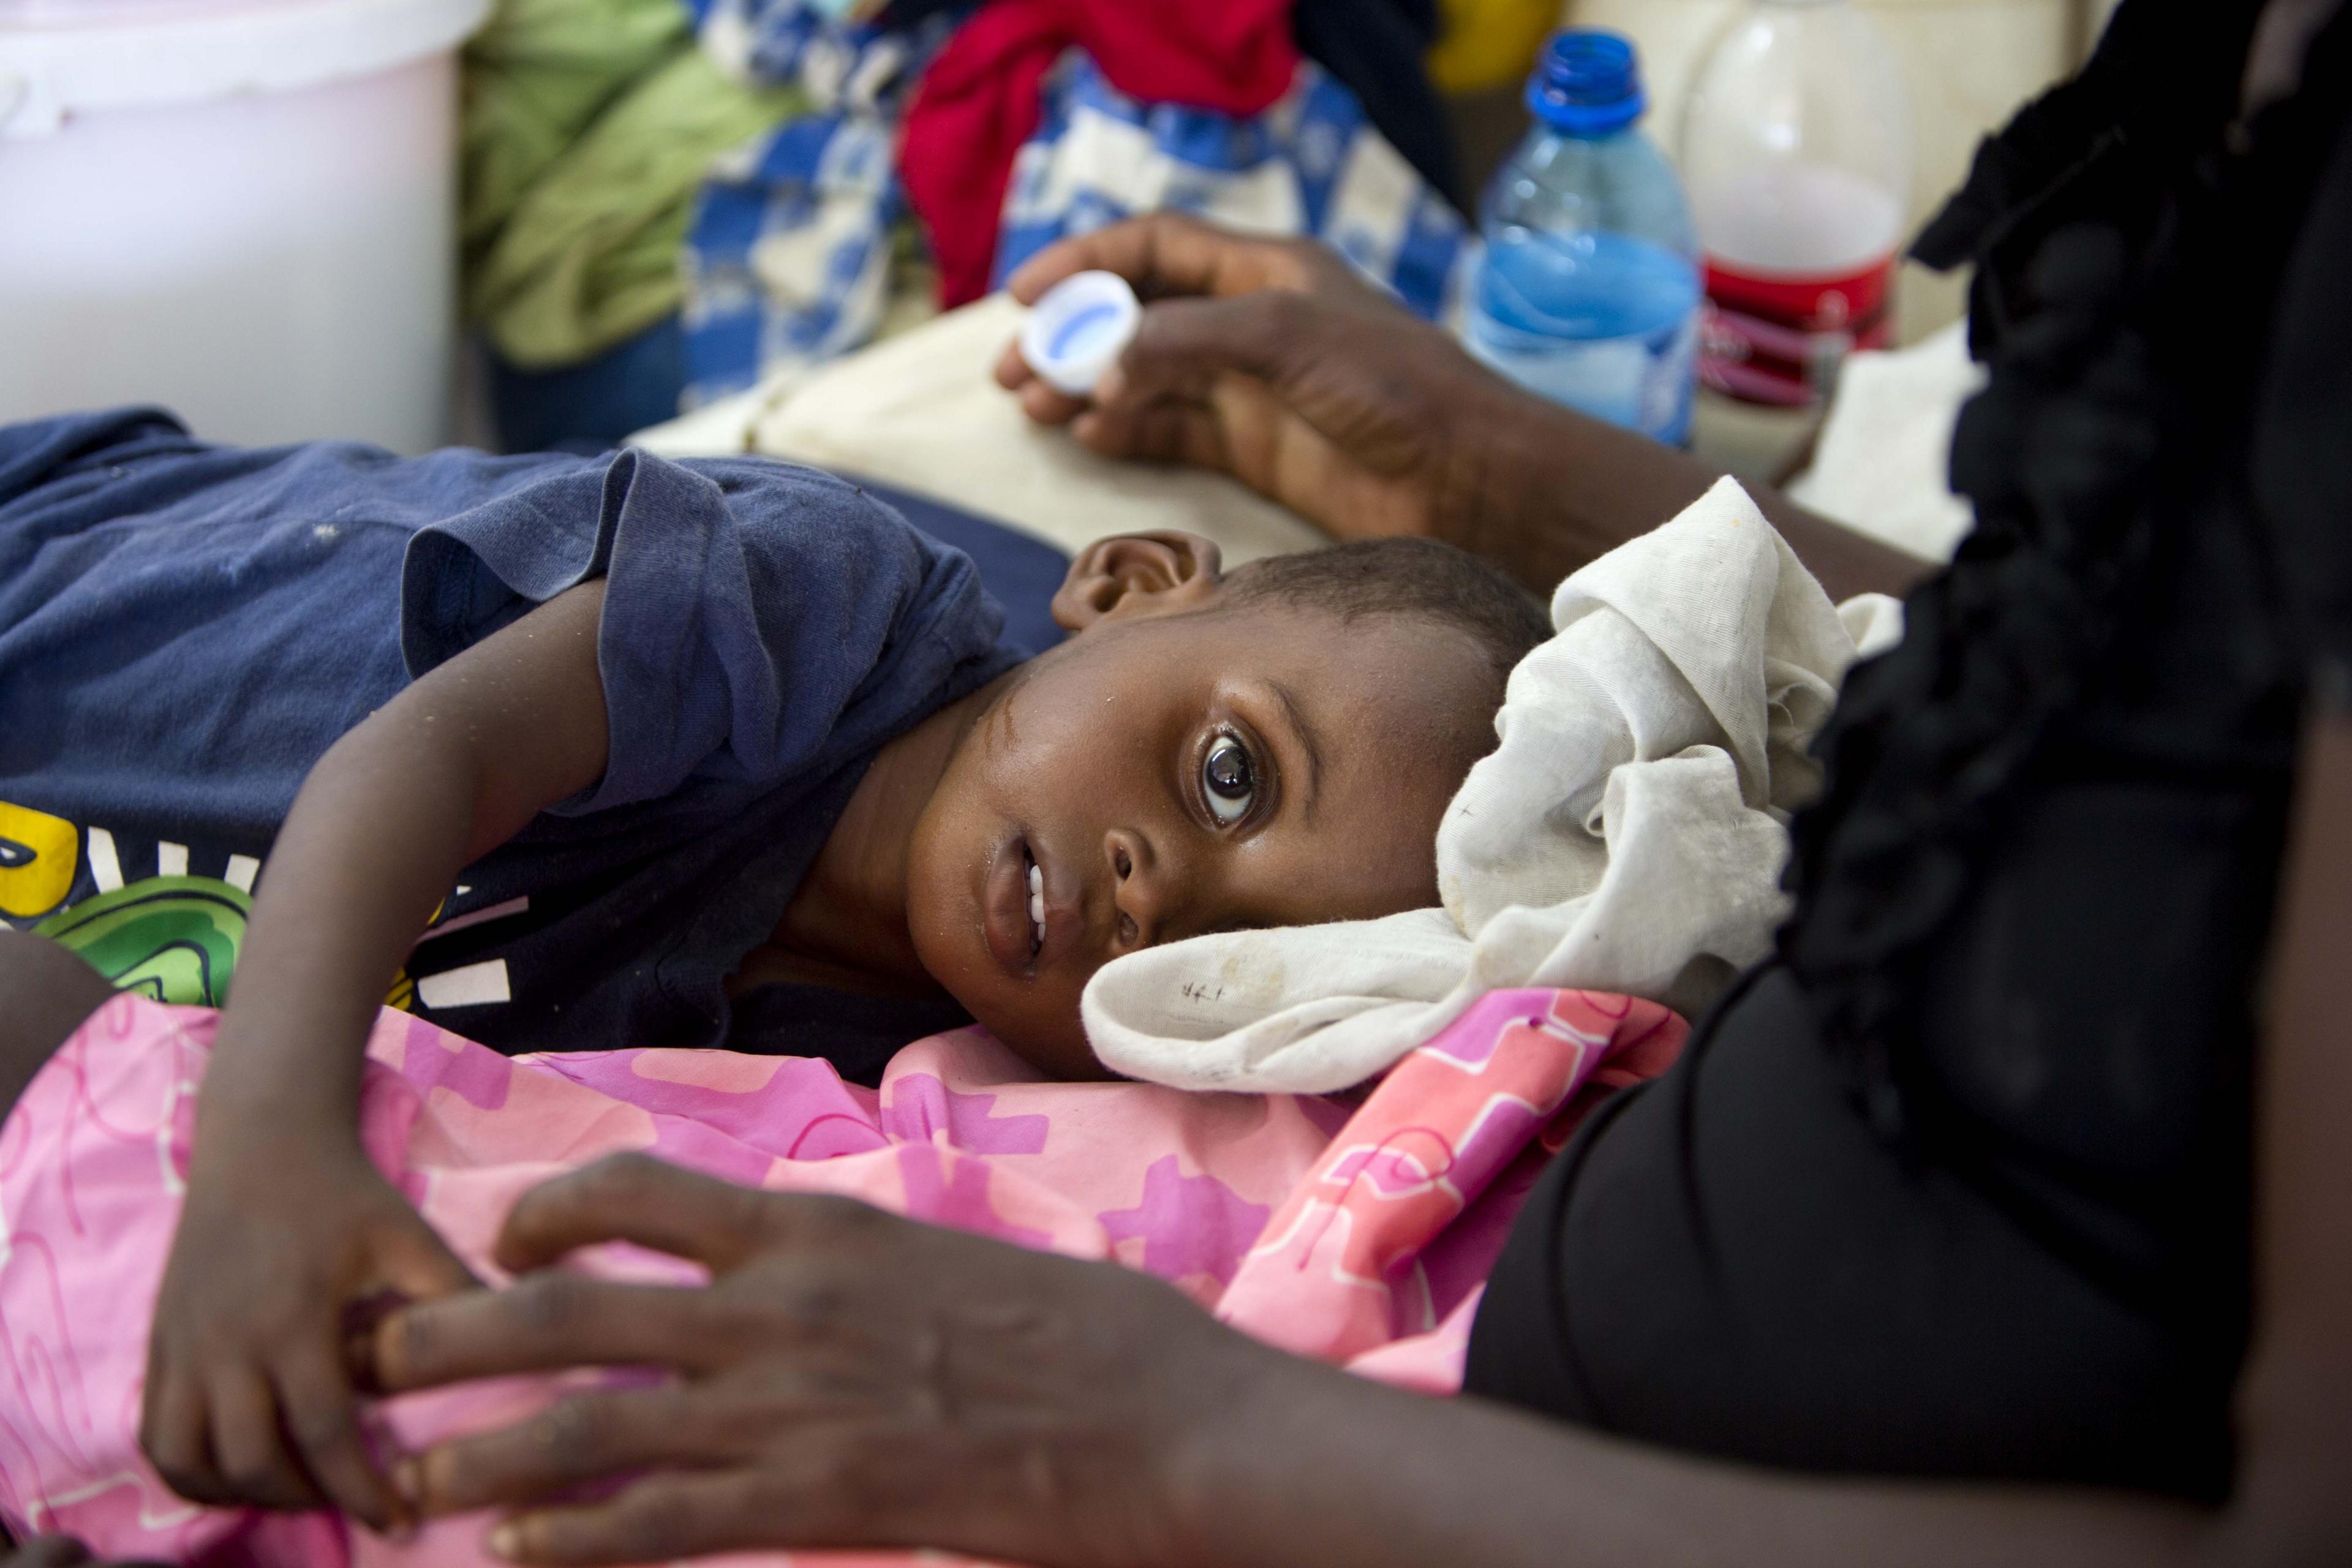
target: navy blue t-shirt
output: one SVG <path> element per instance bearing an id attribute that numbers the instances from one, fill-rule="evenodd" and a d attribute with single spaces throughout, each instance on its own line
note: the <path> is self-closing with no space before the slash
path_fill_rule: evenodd
<path id="1" fill-rule="evenodd" d="M 396 1001 L 505 1051 L 652 1045 L 793 1048 L 791 1040 L 734 1038 L 722 982 L 772 931 L 874 752 L 887 741 L 1017 662 L 968 557 L 934 542 L 855 485 L 809 469 L 753 458 L 670 462 L 646 455 L 491 457 L 458 449 L 412 459 L 347 443 L 247 451 L 199 443 L 168 415 L 137 409 L 0 427 L 0 919 L 51 926 L 95 896 L 143 886 L 251 888 L 305 773 L 335 740 L 423 673 L 566 588 L 601 574 L 608 583 L 597 645 L 612 739 L 604 778 L 467 869 L 406 966 Z"/>

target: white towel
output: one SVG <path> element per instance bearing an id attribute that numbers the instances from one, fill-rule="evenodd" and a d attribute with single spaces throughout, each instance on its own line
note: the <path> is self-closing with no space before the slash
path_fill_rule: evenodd
<path id="1" fill-rule="evenodd" d="M 1790 495 L 1803 504 L 1854 530 L 1927 560 L 1948 563 L 1974 521 L 1970 504 L 1948 488 L 1952 437 L 1962 404 L 1984 385 L 1986 372 L 1969 358 L 1965 322 L 1958 322 L 1911 348 L 1892 352 L 1863 351 L 1845 359 L 1808 470 L 1790 486 Z"/>
<path id="2" fill-rule="evenodd" d="M 1741 489 L 1726 479 L 1675 519 L 1570 576 L 1552 599 L 1554 635 L 1513 670 L 1496 722 L 1499 747 L 1473 769 L 1441 824 L 1435 849 L 1443 906 L 1373 921 L 1209 935 L 1148 950 L 1108 963 L 1086 988 L 1082 1010 L 1091 1046 L 1108 1067 L 1139 1079 L 1193 1089 L 1329 1093 L 1377 1075 L 1489 990 L 1526 984 L 1632 993 L 1695 1012 L 1766 951 L 1787 904 L 1779 886 L 1789 813 L 1818 786 L 1818 770 L 1805 752 L 1853 658 L 1899 639 L 1900 605 L 1873 595 L 1837 609 Z"/>

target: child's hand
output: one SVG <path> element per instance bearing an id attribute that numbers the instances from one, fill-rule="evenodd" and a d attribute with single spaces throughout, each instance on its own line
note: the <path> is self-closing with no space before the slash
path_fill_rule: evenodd
<path id="1" fill-rule="evenodd" d="M 403 1513 L 372 1463 L 358 1422 L 343 1352 L 352 1308 L 387 1295 L 422 1300 L 473 1285 L 467 1270 L 369 1162 L 356 1137 L 367 1040 L 392 975 L 464 866 L 504 843 L 544 807 L 593 785 L 605 768 L 607 734 L 595 640 L 605 591 L 600 578 L 567 590 L 433 669 L 352 731 L 313 768 L 270 852 L 204 1083 L 184 1208 L 157 1302 L 142 1414 L 142 1446 L 167 1482 L 195 1501 L 299 1508 L 331 1504 L 380 1531 L 403 1523 Z"/>
<path id="2" fill-rule="evenodd" d="M 405 1512 L 375 1468 L 359 1424 L 345 1352 L 350 1309 L 379 1295 L 431 1300 L 476 1284 L 467 1269 L 369 1161 L 351 1131 L 221 1126 L 222 1138 L 200 1139 L 184 1208 L 156 1306 L 142 1412 L 142 1446 L 164 1479 L 182 1495 L 199 1502 L 293 1509 L 336 1506 L 381 1531 L 405 1524 Z"/>

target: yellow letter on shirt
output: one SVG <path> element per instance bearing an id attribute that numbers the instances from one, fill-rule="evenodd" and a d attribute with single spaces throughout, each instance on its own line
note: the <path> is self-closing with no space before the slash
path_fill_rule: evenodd
<path id="1" fill-rule="evenodd" d="M 71 888 L 78 866 L 79 835 L 74 826 L 61 818 L 0 800 L 0 914 L 21 918 L 43 914 L 61 902 Z"/>

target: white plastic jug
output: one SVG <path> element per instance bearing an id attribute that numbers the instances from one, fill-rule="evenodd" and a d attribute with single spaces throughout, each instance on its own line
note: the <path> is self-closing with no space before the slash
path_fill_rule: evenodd
<path id="1" fill-rule="evenodd" d="M 2017 106 L 2073 68 L 2104 14 L 2104 0 L 1854 0 L 1876 23 L 1903 65 L 1915 117 L 1917 158 L 1905 227 L 1913 233 L 1961 182 L 1981 136 L 2006 121 Z M 1699 61 L 1745 0 L 1565 0 L 1563 20 L 1620 29 L 1633 38 L 1642 52 L 1652 91 L 1652 111 L 1660 124 L 1679 124 Z M 1899 342 L 1916 342 L 1959 315 L 1964 302 L 1965 277 L 1942 277 L 1910 267 L 1898 287 Z"/>
<path id="2" fill-rule="evenodd" d="M 178 411 L 202 437 L 245 443 L 354 437 L 414 453 L 447 439 L 455 347 L 456 47 L 487 15 L 486 0 L 0 0 L 0 422 L 117 403 L 157 403 Z"/>
<path id="3" fill-rule="evenodd" d="M 1706 261 L 1708 316 L 1701 379 L 1721 393 L 1768 405 L 1806 407 L 1826 399 L 1846 352 L 1888 347 L 1894 326 L 1894 279 L 1906 235 L 1913 155 L 1912 115 L 1900 66 L 1870 19 L 1849 0 L 1748 0 L 1711 48 L 1688 94 L 1679 151 Z"/>

